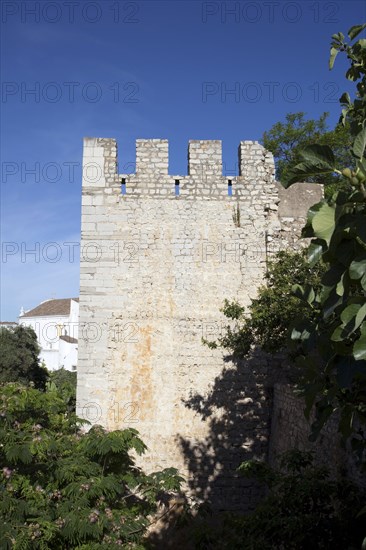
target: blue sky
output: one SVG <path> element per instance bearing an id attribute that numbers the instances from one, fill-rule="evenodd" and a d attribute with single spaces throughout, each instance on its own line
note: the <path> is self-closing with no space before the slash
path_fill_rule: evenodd
<path id="1" fill-rule="evenodd" d="M 188 139 L 222 139 L 225 173 L 235 170 L 239 140 L 260 139 L 262 134 L 289 112 L 305 111 L 309 117 L 316 118 L 326 110 L 330 113 L 329 124 L 334 126 L 339 116 L 338 98 L 344 90 L 352 90 L 344 78 L 346 63 L 340 57 L 333 72 L 328 70 L 330 35 L 366 21 L 366 4 L 361 1 L 253 1 L 249 2 L 154 1 L 10 1 L 2 1 L 1 199 L 1 320 L 15 320 L 22 305 L 28 310 L 47 298 L 79 296 L 78 243 L 80 239 L 80 215 L 82 140 L 84 136 L 117 138 L 120 171 L 131 171 L 128 166 L 135 161 L 135 138 L 168 138 L 170 145 L 170 174 L 186 174 Z"/>

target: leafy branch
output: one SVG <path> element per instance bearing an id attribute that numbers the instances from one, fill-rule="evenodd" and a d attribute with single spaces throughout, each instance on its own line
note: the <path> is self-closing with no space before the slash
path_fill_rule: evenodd
<path id="1" fill-rule="evenodd" d="M 345 76 L 356 84 L 356 95 L 353 102 L 348 94 L 343 94 L 340 100 L 342 107 L 340 123 L 348 127 L 352 140 L 351 150 L 352 166 L 341 167 L 337 165 L 333 151 L 328 145 L 312 144 L 301 152 L 301 162 L 294 167 L 285 185 L 289 185 L 311 174 L 337 173 L 348 179 L 350 188 L 336 191 L 331 198 L 325 199 L 310 208 L 306 225 L 302 233 L 303 237 L 312 239 L 308 256 L 309 264 L 315 266 L 320 260 L 327 266 L 319 289 L 312 288 L 294 287 L 293 291 L 319 313 L 316 318 L 304 323 L 295 323 L 292 332 L 292 341 L 302 350 L 296 362 L 302 371 L 300 390 L 306 401 L 306 415 L 315 405 L 316 417 L 312 427 L 312 440 L 316 438 L 329 417 L 335 413 L 339 414 L 339 429 L 345 441 L 349 438 L 361 462 L 365 465 L 366 439 L 366 182 L 366 39 L 360 39 L 352 44 L 346 43 L 342 32 L 332 36 L 330 63 L 331 69 L 339 52 L 345 53 L 351 64 Z M 366 28 L 364 24 L 352 27 L 347 34 L 352 41 Z"/>

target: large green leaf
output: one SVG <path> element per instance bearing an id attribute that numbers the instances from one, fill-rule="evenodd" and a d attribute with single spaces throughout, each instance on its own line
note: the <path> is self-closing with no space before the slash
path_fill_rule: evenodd
<path id="1" fill-rule="evenodd" d="M 326 241 L 328 245 L 334 230 L 335 222 L 335 209 L 324 202 L 319 209 L 315 214 L 312 220 L 312 225 L 314 232 L 315 236 Z"/>
<path id="2" fill-rule="evenodd" d="M 338 55 L 339 51 L 339 50 L 334 47 L 332 47 L 330 51 L 329 68 L 330 69 L 332 69 L 333 68 L 336 57 Z"/>
<path id="3" fill-rule="evenodd" d="M 306 303 L 312 304 L 315 298 L 315 293 L 312 287 L 308 285 L 307 285 L 303 287 L 298 284 L 294 284 L 296 285 L 293 285 L 291 290 L 294 295 L 302 300 L 308 302 Z"/>
<path id="4" fill-rule="evenodd" d="M 363 157 L 366 145 L 366 128 L 363 128 L 356 137 L 353 145 L 352 152 L 355 157 L 359 159 L 362 159 Z"/>
<path id="5" fill-rule="evenodd" d="M 316 213 L 318 212 L 325 201 L 323 200 L 315 204 L 310 207 L 307 213 L 307 218 L 306 225 L 302 229 L 301 238 L 311 238 L 315 236 L 314 231 L 312 225 L 312 221 Z M 321 245 L 324 251 L 325 245 L 324 241 L 313 239 L 311 243 L 317 243 Z"/>
<path id="6" fill-rule="evenodd" d="M 313 144 L 306 147 L 298 153 L 303 160 L 289 171 L 286 182 L 283 182 L 284 188 L 304 178 L 320 174 L 331 173 L 335 170 L 335 157 L 330 147 L 326 145 Z"/>
<path id="7" fill-rule="evenodd" d="M 322 278 L 322 284 L 327 287 L 334 287 L 340 282 L 345 271 L 345 267 L 341 264 L 339 263 L 337 264 L 333 264 L 324 274 Z"/>
<path id="8" fill-rule="evenodd" d="M 353 355 L 354 357 L 357 361 L 362 360 L 366 360 L 366 322 L 363 322 L 362 326 L 361 327 L 361 334 L 359 339 L 354 343 L 353 350 Z"/>
<path id="9" fill-rule="evenodd" d="M 366 291 L 366 272 L 361 279 L 361 285 L 364 291 Z"/>
<path id="10" fill-rule="evenodd" d="M 362 305 L 359 304 L 350 304 L 343 310 L 340 316 L 341 320 L 344 325 L 348 324 L 357 314 Z"/>
<path id="11" fill-rule="evenodd" d="M 344 339 L 345 338 L 344 333 L 344 327 L 342 324 L 335 329 L 331 335 L 331 340 L 334 342 L 342 342 Z"/>
<path id="12" fill-rule="evenodd" d="M 359 279 L 365 275 L 366 271 L 366 257 L 364 257 L 359 259 L 357 258 L 350 264 L 349 271 L 350 278 L 355 280 Z"/>
<path id="13" fill-rule="evenodd" d="M 287 188 L 294 183 L 300 182 L 307 178 L 321 174 L 332 173 L 334 170 L 330 168 L 319 163 L 317 164 L 312 164 L 305 162 L 299 164 L 294 167 L 288 172 L 286 181 L 281 182 L 284 187 Z"/>
<path id="14" fill-rule="evenodd" d="M 366 315 L 366 303 L 364 303 L 360 308 L 356 315 L 355 322 L 355 330 L 360 327 L 361 323 L 363 323 L 364 320 Z"/>
<path id="15" fill-rule="evenodd" d="M 357 340 L 356 341 L 353 346 L 353 355 L 356 360 L 357 361 L 366 360 L 366 334 L 364 334 Z"/>
<path id="16" fill-rule="evenodd" d="M 323 244 L 314 239 L 309 246 L 308 249 L 307 255 L 310 266 L 312 267 L 319 261 L 322 256 L 323 250 Z"/>
<path id="17" fill-rule="evenodd" d="M 336 286 L 336 294 L 339 296 L 343 296 L 344 294 L 344 273 L 341 278 L 338 282 Z"/>
<path id="18" fill-rule="evenodd" d="M 365 23 L 361 25 L 356 25 L 351 27 L 348 32 L 348 35 L 351 40 L 353 40 L 362 30 L 366 28 L 366 23 Z"/>
<path id="19" fill-rule="evenodd" d="M 354 303 L 347 306 L 342 312 L 340 316 L 342 323 L 335 329 L 331 335 L 331 340 L 335 342 L 341 342 L 346 339 L 360 327 L 364 320 L 366 315 L 366 303 L 362 305 L 358 303 Z"/>
<path id="20" fill-rule="evenodd" d="M 314 165 L 323 165 L 332 171 L 335 167 L 335 158 L 332 149 L 327 145 L 314 144 L 306 147 L 299 152 L 300 156 L 303 161 L 308 162 Z"/>
<path id="21" fill-rule="evenodd" d="M 322 304 L 323 316 L 326 320 L 342 302 L 342 297 L 336 294 L 336 289 L 331 288 L 323 287 L 322 292 Z"/>
<path id="22" fill-rule="evenodd" d="M 339 100 L 341 104 L 347 105 L 350 106 L 351 104 L 351 100 L 350 96 L 348 92 L 344 92 L 340 98 Z"/>
<path id="23" fill-rule="evenodd" d="M 356 166 L 359 171 L 364 178 L 366 179 L 366 160 L 363 156 L 363 158 L 357 161 Z"/>

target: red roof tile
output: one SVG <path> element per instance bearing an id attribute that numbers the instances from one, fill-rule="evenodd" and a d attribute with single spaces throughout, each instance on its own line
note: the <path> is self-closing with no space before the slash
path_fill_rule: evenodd
<path id="1" fill-rule="evenodd" d="M 70 312 L 70 308 L 71 300 L 78 302 L 80 298 L 67 298 L 65 299 L 53 299 L 47 300 L 36 307 L 35 308 L 25 312 L 21 317 L 22 318 L 38 316 L 50 316 L 63 315 L 67 316 Z"/>

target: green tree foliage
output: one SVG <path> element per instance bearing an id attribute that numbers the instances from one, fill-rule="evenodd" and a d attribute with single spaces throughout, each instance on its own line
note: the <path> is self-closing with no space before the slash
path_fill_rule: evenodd
<path id="1" fill-rule="evenodd" d="M 69 412 L 75 412 L 76 404 L 76 393 L 77 377 L 76 372 L 72 372 L 62 368 L 57 370 L 49 372 L 49 380 L 46 386 L 46 390 L 50 392 L 55 392 L 61 395 L 68 408 Z"/>
<path id="2" fill-rule="evenodd" d="M 349 180 L 349 190 L 336 192 L 332 198 L 321 201 L 309 210 L 307 224 L 303 231 L 303 236 L 313 238 L 309 250 L 309 261 L 312 266 L 322 259 L 328 265 L 319 290 L 310 287 L 296 288 L 297 295 L 306 297 L 310 308 L 319 309 L 320 314 L 315 321 L 296 324 L 291 336 L 295 343 L 302 346 L 302 354 L 297 360 L 303 371 L 301 387 L 307 402 L 307 414 L 315 403 L 316 409 L 316 420 L 313 426 L 313 438 L 317 437 L 320 430 L 331 414 L 340 413 L 339 429 L 346 440 L 349 436 L 360 459 L 366 461 L 366 234 L 366 39 L 359 39 L 352 44 L 346 43 L 343 33 L 333 34 L 330 64 L 331 69 L 338 52 L 345 52 L 350 64 L 345 77 L 356 83 L 357 92 L 353 102 L 347 93 L 341 96 L 342 111 L 341 120 L 349 129 L 352 142 L 352 164 L 345 167 L 338 164 L 336 156 L 329 145 L 313 144 L 301 152 L 302 161 L 293 168 L 289 178 L 289 183 L 297 181 L 304 176 L 319 174 L 341 174 Z M 352 42 L 366 26 L 365 24 L 352 27 L 347 34 Z"/>
<path id="3" fill-rule="evenodd" d="M 362 506 L 366 497 L 359 489 L 346 479 L 335 481 L 331 479 L 327 468 L 314 466 L 312 454 L 295 451 L 291 451 L 281 456 L 281 471 L 276 471 L 263 462 L 251 461 L 243 463 L 240 468 L 242 474 L 251 479 L 255 478 L 267 486 L 268 494 L 253 513 L 244 516 L 229 514 L 220 530 L 200 527 L 196 549 L 207 548 L 225 550 L 268 550 L 279 549 L 294 550 L 323 549 L 344 550 L 361 549 L 365 531 L 364 527 L 366 510 L 358 516 L 357 512 Z"/>
<path id="4" fill-rule="evenodd" d="M 44 389 L 48 376 L 47 370 L 40 365 L 38 356 L 40 349 L 37 340 L 36 334 L 32 328 L 19 325 L 13 329 L 1 328 L 0 331 L 0 382 L 13 382 L 18 381 L 25 384 L 32 382 L 36 388 Z"/>
<path id="5" fill-rule="evenodd" d="M 300 162 L 300 151 L 307 146 L 315 142 L 331 146 L 333 150 L 338 163 L 347 167 L 351 161 L 351 140 L 348 126 L 338 124 L 334 130 L 330 130 L 327 125 L 328 113 L 323 113 L 318 120 L 311 119 L 306 120 L 304 112 L 288 113 L 284 122 L 278 122 L 269 130 L 264 133 L 261 141 L 265 148 L 273 153 L 276 163 L 276 176 L 279 181 L 286 182 L 293 167 Z M 334 190 L 334 185 L 342 182 L 343 186 L 348 187 L 347 180 L 342 175 L 329 173 L 321 174 L 302 175 L 302 181 L 318 182 L 326 185 L 326 194 L 331 195 Z"/>
<path id="6" fill-rule="evenodd" d="M 298 297 L 292 294 L 291 290 L 294 284 L 303 285 L 307 283 L 313 285 L 316 289 L 320 284 L 320 278 L 325 269 L 320 263 L 313 267 L 309 265 L 305 251 L 294 252 L 290 251 L 282 251 L 277 253 L 273 260 L 268 262 L 268 268 L 266 274 L 266 285 L 262 285 L 258 290 L 258 297 L 251 302 L 247 311 L 236 302 L 226 301 L 222 310 L 226 317 L 234 322 L 234 326 L 228 326 L 223 336 L 215 342 L 203 341 L 212 348 L 219 346 L 230 350 L 234 357 L 242 357 L 248 355 L 253 347 L 257 346 L 269 353 L 275 353 L 286 349 L 287 345 L 290 327 L 297 316 L 306 319 L 312 319 L 317 313 Z"/>
<path id="7" fill-rule="evenodd" d="M 178 490 L 182 480 L 172 468 L 146 475 L 135 465 L 131 452 L 140 455 L 147 449 L 135 429 L 130 429 L 108 432 L 100 426 L 93 426 L 88 433 L 82 433 L 80 420 L 68 410 L 62 395 L 52 392 L 43 392 L 16 384 L 7 384 L 0 389 L 0 493 L 0 537 L 2 549 L 39 549 L 62 550 L 66 549 L 89 550 L 123 548 L 143 548 L 142 540 L 149 522 L 148 516 L 156 511 L 159 495 Z"/>

